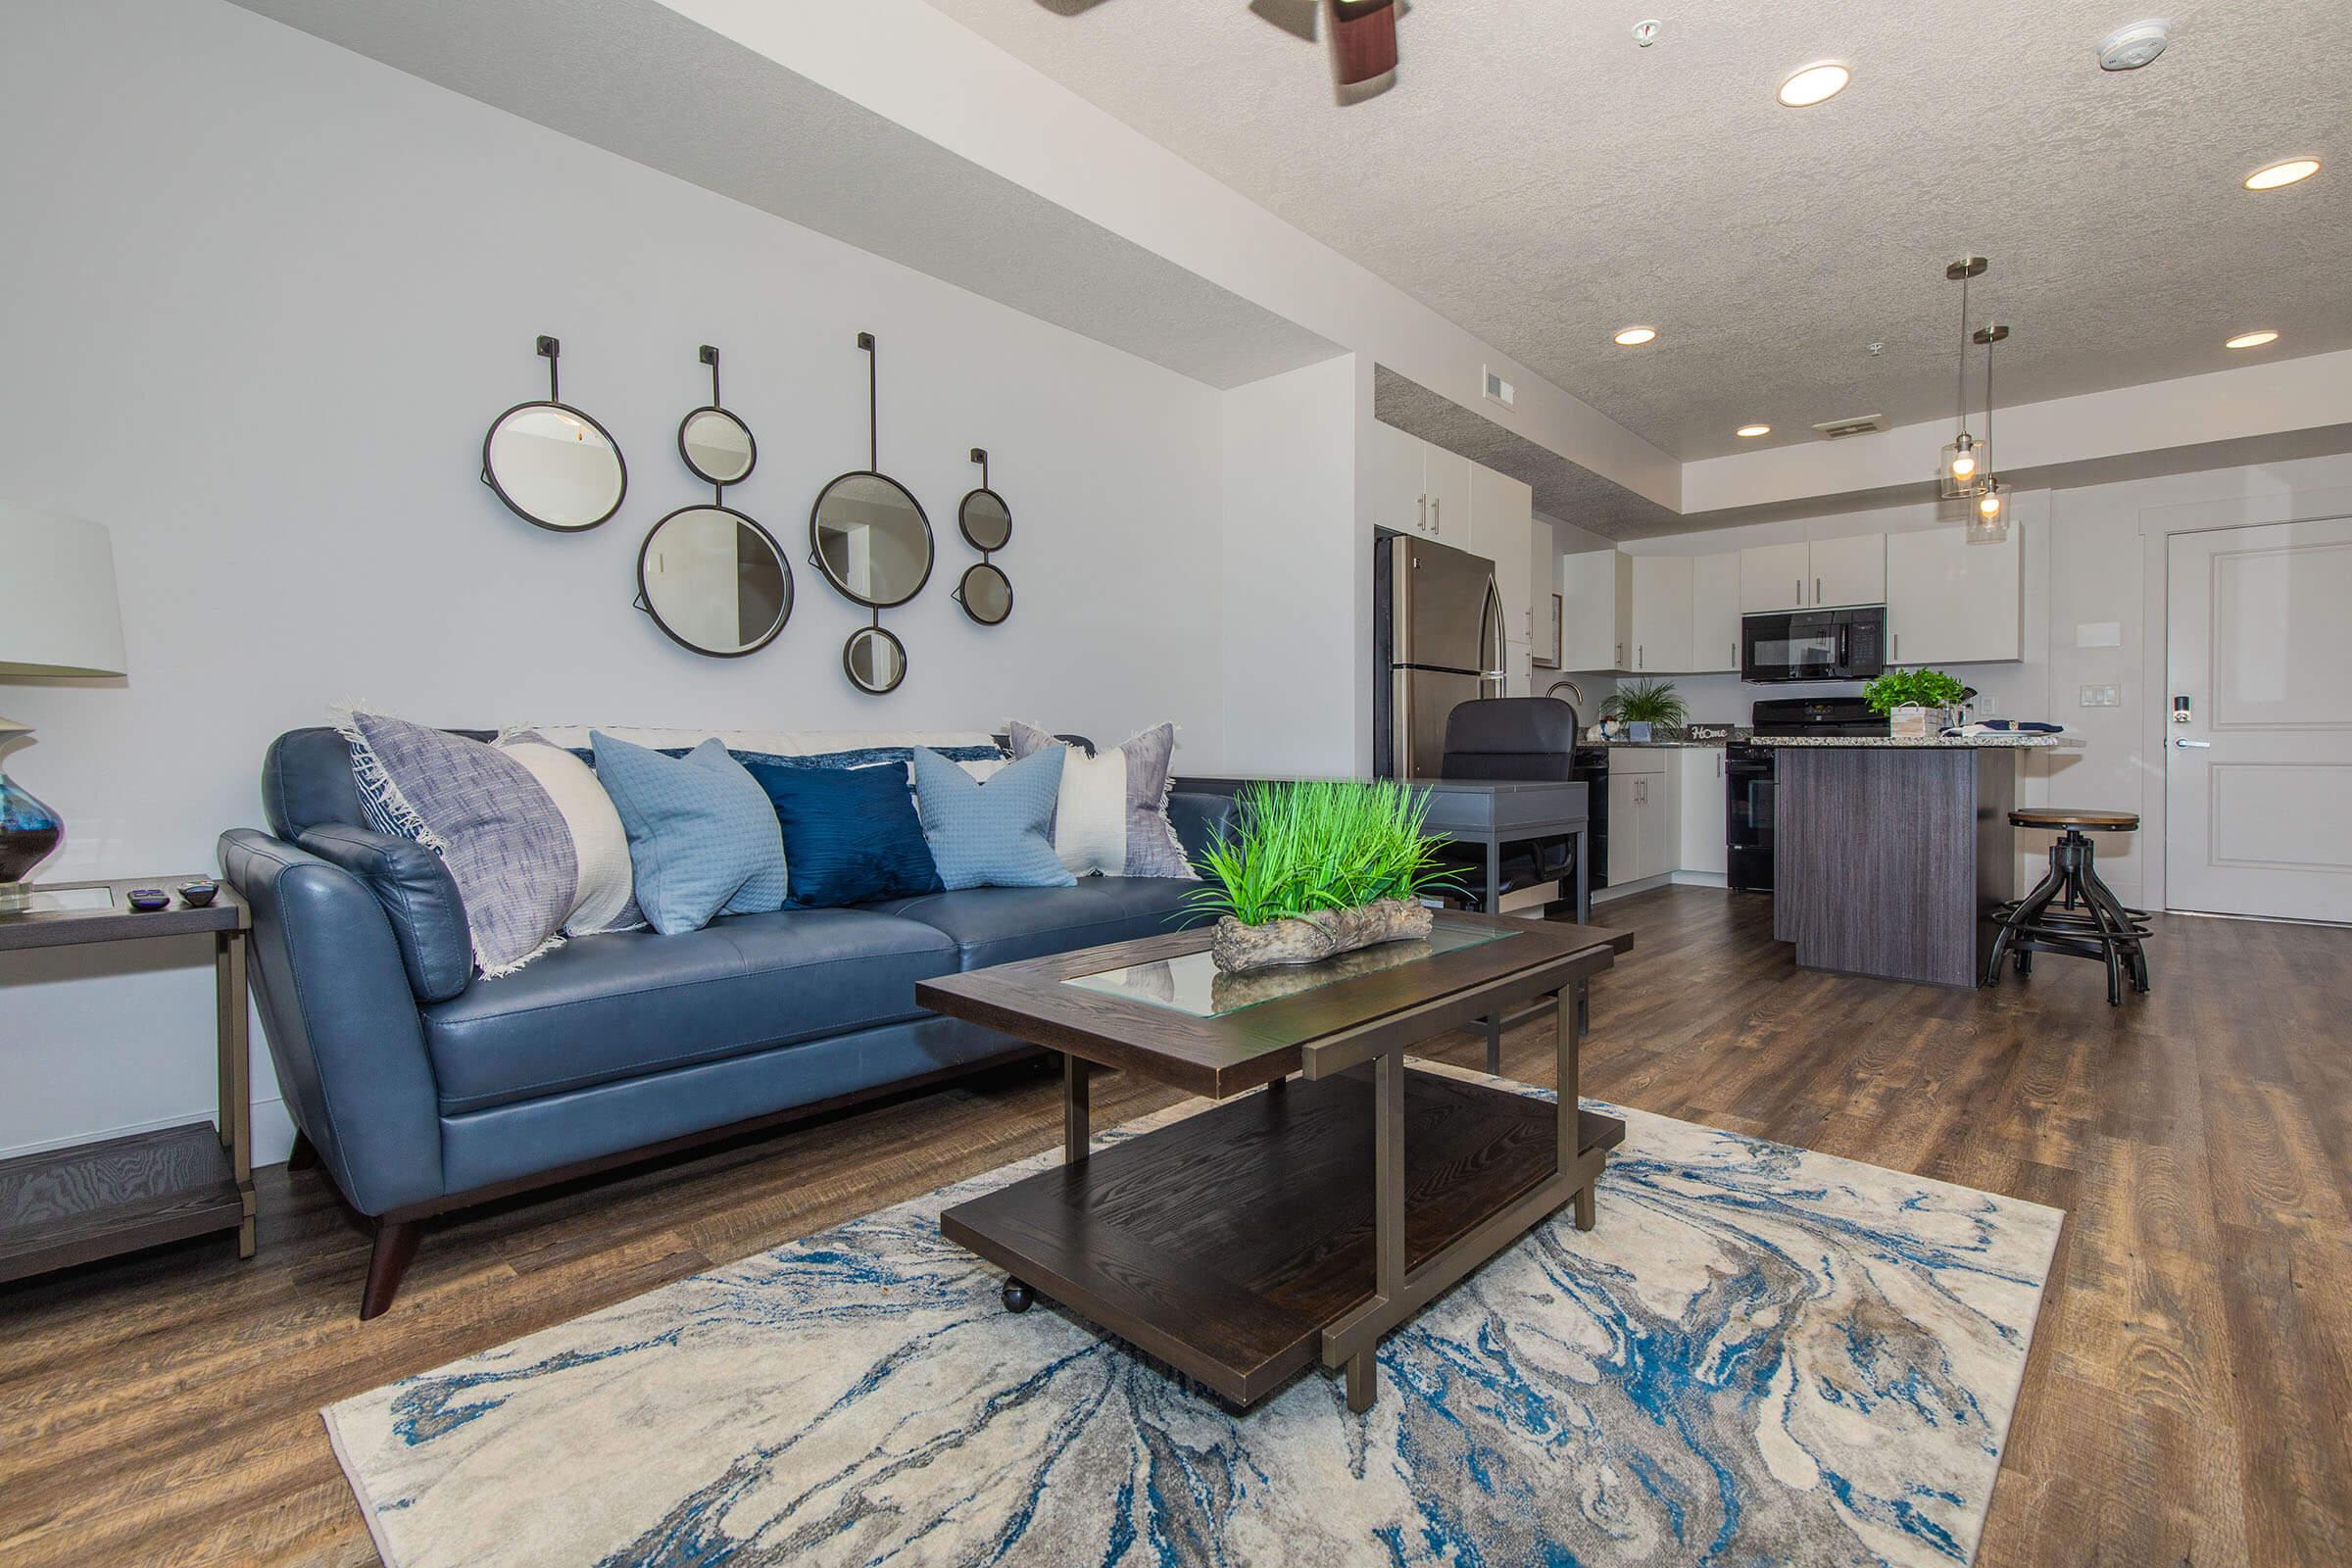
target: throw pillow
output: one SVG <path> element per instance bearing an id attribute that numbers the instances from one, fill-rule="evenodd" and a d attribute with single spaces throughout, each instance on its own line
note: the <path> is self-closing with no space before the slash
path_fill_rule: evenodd
<path id="1" fill-rule="evenodd" d="M 1167 813 L 1175 734 L 1174 723 L 1163 723 L 1141 732 L 1115 749 L 1090 758 L 1045 730 L 1015 720 L 1009 727 L 1010 750 L 1016 760 L 1057 747 L 1067 752 L 1052 836 L 1060 862 L 1074 873 L 1198 880 Z"/>
<path id="2" fill-rule="evenodd" d="M 647 921 L 662 935 L 699 930 L 716 915 L 777 910 L 784 905 L 787 869 L 779 820 L 763 790 L 715 738 L 705 742 L 683 758 L 671 758 L 596 732 L 590 737 L 597 769 L 627 834 L 637 901 Z"/>
<path id="3" fill-rule="evenodd" d="M 988 886 L 1010 887 L 1070 886 L 1076 879 L 1054 855 L 1048 828 L 1056 806 L 1065 749 L 1057 747 L 1004 766 L 981 783 L 953 760 L 925 749 L 912 754 L 918 812 L 942 885 L 950 890 Z"/>
<path id="4" fill-rule="evenodd" d="M 572 753 L 550 744 L 533 733 L 507 736 L 496 743 L 498 750 L 521 763 L 550 794 L 570 831 L 578 866 L 578 883 L 573 906 L 563 924 L 570 937 L 641 927 L 645 922 L 632 898 L 633 880 L 627 834 L 608 793 L 593 771 Z"/>
<path id="5" fill-rule="evenodd" d="M 475 963 L 486 977 L 507 976 L 560 944 L 562 924 L 575 904 L 579 878 L 572 836 L 555 800 L 524 765 L 490 745 L 383 715 L 352 711 L 339 729 L 352 750 L 354 773 L 365 812 L 380 832 L 415 840 L 437 854 L 447 865 L 464 905 Z"/>
<path id="6" fill-rule="evenodd" d="M 889 898 L 939 892 L 943 888 L 909 792 L 906 765 L 893 763 L 851 769 L 816 768 L 753 761 L 744 764 L 768 797 L 781 823 L 789 874 L 789 907 L 838 907 Z"/>

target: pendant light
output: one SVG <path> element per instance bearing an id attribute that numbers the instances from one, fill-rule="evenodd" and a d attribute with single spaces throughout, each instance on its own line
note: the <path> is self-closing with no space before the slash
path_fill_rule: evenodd
<path id="1" fill-rule="evenodd" d="M 1990 470 L 1988 459 L 1993 412 L 1992 346 L 2009 335 L 2009 326 L 1994 321 L 1977 329 L 1971 340 L 1985 347 L 1986 440 L 1979 445 L 1982 484 L 1966 525 L 1966 541 L 1972 544 L 1999 544 L 2007 539 L 2006 489 Z"/>
<path id="2" fill-rule="evenodd" d="M 1973 498 L 1982 494 L 1990 472 L 1988 444 L 1976 441 L 1967 428 L 1965 388 L 1968 337 L 1968 297 L 1970 280 L 1985 271 L 1989 264 L 1984 258 L 1971 255 L 1947 265 L 1946 277 L 1962 285 L 1956 409 L 1960 428 L 1956 439 L 1942 449 L 1938 480 L 1940 497 L 1946 500 Z"/>

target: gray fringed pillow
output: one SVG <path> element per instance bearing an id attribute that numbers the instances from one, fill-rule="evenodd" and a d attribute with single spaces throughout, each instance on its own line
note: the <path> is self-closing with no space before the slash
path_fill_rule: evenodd
<path id="1" fill-rule="evenodd" d="M 1114 749 L 1089 758 L 1076 748 L 1068 748 L 1052 833 L 1057 858 L 1076 875 L 1098 872 L 1109 875 L 1198 880 L 1167 813 L 1175 737 L 1174 723 L 1163 723 L 1141 732 Z M 1066 744 L 1043 729 L 1015 720 L 1009 726 L 1010 751 L 1016 760 Z"/>
<path id="2" fill-rule="evenodd" d="M 379 832 L 415 840 L 441 857 L 462 896 L 476 965 L 486 977 L 505 976 L 562 944 L 561 929 L 576 901 L 580 874 L 571 830 L 552 795 L 522 763 L 489 745 L 384 715 L 352 711 L 339 729 L 350 746 L 363 810 Z"/>

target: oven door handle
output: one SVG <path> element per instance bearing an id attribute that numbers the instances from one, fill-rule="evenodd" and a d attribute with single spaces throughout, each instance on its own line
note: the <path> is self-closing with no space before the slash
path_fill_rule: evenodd
<path id="1" fill-rule="evenodd" d="M 1842 677 L 1850 668 L 1850 623 L 1841 616 L 1837 623 L 1836 663 L 1838 674 Z"/>

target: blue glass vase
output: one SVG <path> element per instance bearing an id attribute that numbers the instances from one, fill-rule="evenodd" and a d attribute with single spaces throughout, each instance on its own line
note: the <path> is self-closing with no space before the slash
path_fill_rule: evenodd
<path id="1" fill-rule="evenodd" d="M 57 814 L 35 797 L 10 781 L 4 772 L 0 772 L 0 903 L 5 903 L 8 894 L 33 867 L 55 851 L 63 838 L 63 825 Z"/>

